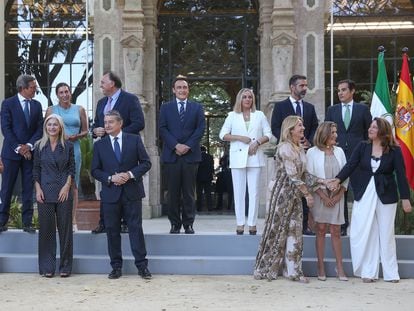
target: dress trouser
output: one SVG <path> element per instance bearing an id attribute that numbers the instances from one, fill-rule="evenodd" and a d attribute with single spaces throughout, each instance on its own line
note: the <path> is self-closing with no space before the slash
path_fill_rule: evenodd
<path id="1" fill-rule="evenodd" d="M 143 268 L 147 267 L 146 250 L 142 224 L 142 201 L 140 200 L 130 201 L 126 196 L 121 194 L 120 202 L 114 203 L 103 203 L 105 225 L 108 245 L 108 251 L 110 258 L 110 263 L 113 269 L 122 269 L 122 263 L 121 232 L 121 218 L 123 217 L 128 226 L 129 232 L 130 247 L 135 260 L 136 267 L 140 270 Z"/>
<path id="2" fill-rule="evenodd" d="M 55 273 L 56 267 L 56 249 L 57 245 L 56 240 L 56 225 L 57 227 L 59 236 L 60 252 L 60 257 L 59 272 L 70 274 L 72 270 L 73 250 L 72 210 L 73 200 L 67 200 L 67 201 L 56 203 L 38 203 L 39 223 L 39 244 L 38 248 L 39 272 L 40 274 Z"/>
<path id="3" fill-rule="evenodd" d="M 168 192 L 167 196 L 168 208 L 168 215 L 171 225 L 177 226 L 180 229 L 182 224 L 185 227 L 193 224 L 195 217 L 196 203 L 195 205 L 196 178 L 198 167 L 198 163 L 187 163 L 184 157 L 178 156 L 176 163 L 165 163 L 165 166 L 167 178 L 167 184 Z"/>
<path id="4" fill-rule="evenodd" d="M 11 201 L 14 186 L 16 182 L 20 168 L 21 170 L 22 196 L 22 221 L 24 225 L 29 225 L 32 223 L 33 209 L 33 172 L 32 174 L 33 166 L 33 161 L 24 159 L 20 160 L 12 160 L 4 158 L 2 159 L 4 166 L 4 171 L 2 175 L 2 185 L 0 194 L 2 203 L 0 205 L 0 225 L 6 225 L 8 221 Z"/>
<path id="5" fill-rule="evenodd" d="M 353 206 L 350 239 L 351 251 L 354 275 L 364 278 L 369 278 L 378 279 L 380 261 L 381 261 L 384 280 L 399 280 L 398 266 L 396 254 L 396 244 L 394 232 L 394 223 L 397 204 L 382 204 L 378 198 L 377 202 L 373 201 L 371 206 L 355 201 Z"/>
<path id="6" fill-rule="evenodd" d="M 248 214 L 247 226 L 255 226 L 257 221 L 258 213 L 259 193 L 259 189 L 260 167 L 248 167 L 246 168 L 233 168 L 231 169 L 233 184 L 234 199 L 235 205 L 235 210 L 237 225 L 241 226 L 245 224 L 245 207 L 246 185 L 246 181 L 247 183 L 249 199 Z"/>

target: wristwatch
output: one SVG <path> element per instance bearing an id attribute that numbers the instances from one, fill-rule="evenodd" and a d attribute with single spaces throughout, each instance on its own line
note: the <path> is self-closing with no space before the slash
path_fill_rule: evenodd
<path id="1" fill-rule="evenodd" d="M 108 175 L 107 184 L 110 185 L 112 181 L 112 175 L 110 175 L 109 177 Z"/>

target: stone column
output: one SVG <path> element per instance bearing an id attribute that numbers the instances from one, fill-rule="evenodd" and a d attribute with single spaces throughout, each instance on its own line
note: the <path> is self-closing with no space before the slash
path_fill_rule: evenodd
<path id="1" fill-rule="evenodd" d="M 149 173 L 149 181 L 147 195 L 151 209 L 151 214 L 147 217 L 159 217 L 162 215 L 161 200 L 161 194 L 160 183 L 161 179 L 160 158 L 158 152 L 158 135 L 157 104 L 158 106 L 157 95 L 156 80 L 157 36 L 158 32 L 157 27 L 157 13 L 156 9 L 157 1 L 151 0 L 142 0 L 142 6 L 144 15 L 143 28 L 143 32 L 145 40 L 144 47 L 144 53 L 145 61 L 143 65 L 143 87 L 142 91 L 147 103 L 145 115 L 146 119 L 145 136 L 146 134 L 146 147 L 152 163 L 152 167 Z"/>
<path id="2" fill-rule="evenodd" d="M 271 18 L 272 22 L 272 33 L 271 37 L 272 53 L 273 83 L 273 91 L 270 101 L 277 101 L 285 98 L 289 93 L 288 81 L 293 72 L 293 62 L 295 54 L 295 44 L 297 39 L 295 31 L 295 20 L 294 22 L 295 13 L 292 6 L 292 1 L 284 0 L 274 0 L 273 10 Z"/>

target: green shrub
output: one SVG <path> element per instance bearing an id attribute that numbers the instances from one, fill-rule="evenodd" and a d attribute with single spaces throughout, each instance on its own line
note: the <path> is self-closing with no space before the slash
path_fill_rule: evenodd
<path id="1" fill-rule="evenodd" d="M 22 220 L 21 209 L 22 205 L 19 200 L 17 196 L 13 196 L 10 207 L 9 216 L 9 226 L 13 228 L 20 229 L 22 229 L 23 225 Z M 35 228 L 39 228 L 37 209 L 35 209 L 34 212 L 32 222 Z"/>

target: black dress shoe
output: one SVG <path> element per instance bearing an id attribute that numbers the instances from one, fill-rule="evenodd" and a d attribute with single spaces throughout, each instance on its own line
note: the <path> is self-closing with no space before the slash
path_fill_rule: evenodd
<path id="1" fill-rule="evenodd" d="M 177 226 L 176 225 L 172 225 L 170 230 L 170 234 L 179 234 L 180 232 L 180 228 Z"/>
<path id="2" fill-rule="evenodd" d="M 121 233 L 128 233 L 129 231 L 127 224 L 121 224 Z"/>
<path id="3" fill-rule="evenodd" d="M 99 234 L 104 233 L 106 232 L 105 227 L 101 224 L 99 224 L 96 228 L 91 231 L 92 234 Z"/>
<path id="4" fill-rule="evenodd" d="M 192 225 L 188 225 L 190 226 L 186 226 L 185 229 L 185 234 L 194 234 L 195 232 Z"/>
<path id="5" fill-rule="evenodd" d="M 3 232 L 7 231 L 8 229 L 7 225 L 3 225 L 1 226 L 0 227 L 0 233 Z"/>
<path id="6" fill-rule="evenodd" d="M 152 277 L 152 275 L 146 266 L 145 268 L 143 268 L 138 271 L 138 275 L 142 277 L 144 279 L 151 279 Z"/>
<path id="7" fill-rule="evenodd" d="M 307 228 L 308 229 L 303 230 L 303 235 L 313 236 L 316 234 L 314 232 Z"/>
<path id="8" fill-rule="evenodd" d="M 108 276 L 109 279 L 117 279 L 121 277 L 122 275 L 122 270 L 120 269 L 113 269 L 109 275 Z"/>
<path id="9" fill-rule="evenodd" d="M 35 234 L 36 230 L 33 226 L 34 225 L 29 224 L 31 225 L 24 225 L 23 227 L 23 231 L 29 233 L 33 234 L 34 232 Z"/>

